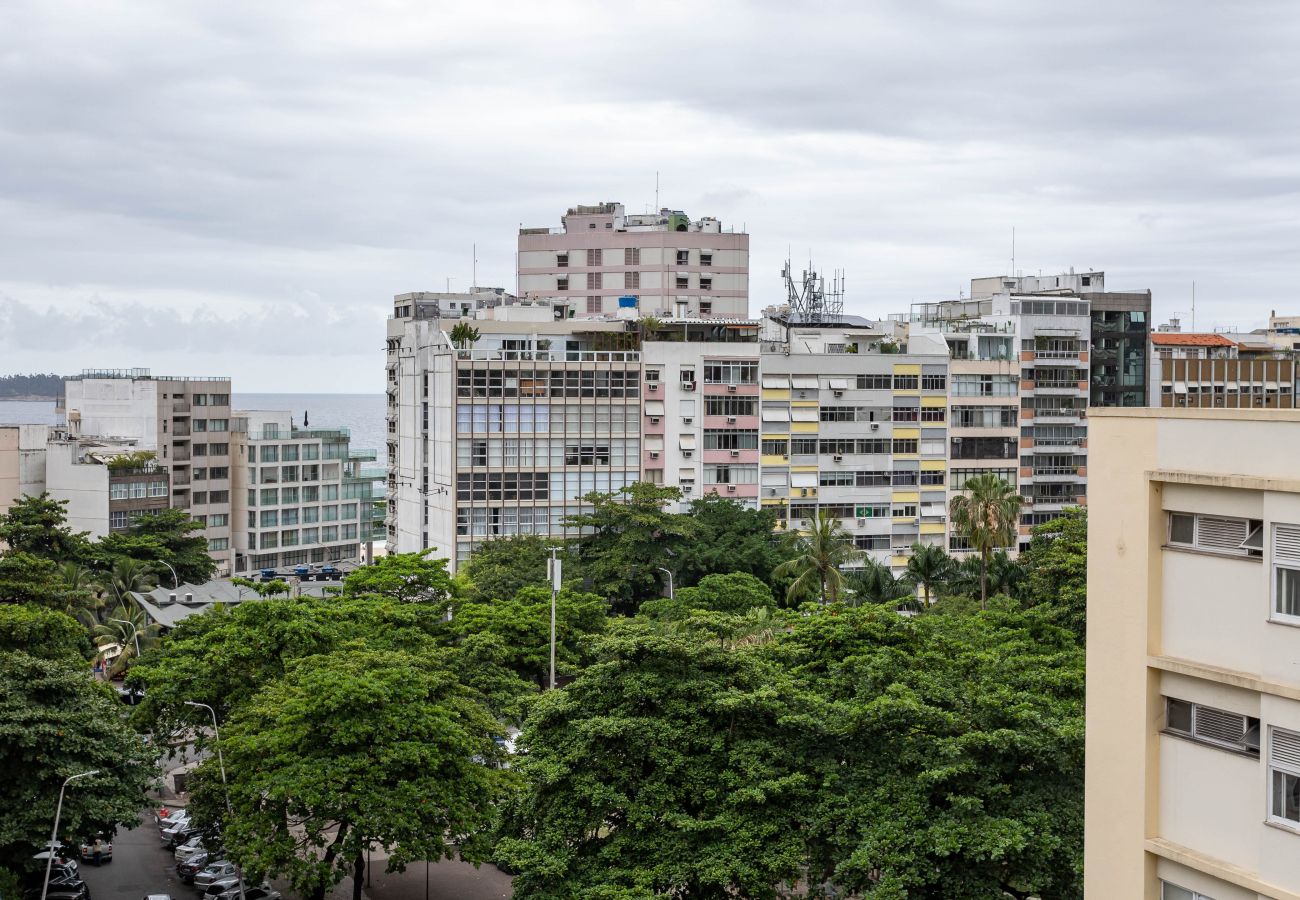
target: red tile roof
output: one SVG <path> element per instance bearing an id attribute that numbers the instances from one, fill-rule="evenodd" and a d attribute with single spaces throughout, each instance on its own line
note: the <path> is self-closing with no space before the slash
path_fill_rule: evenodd
<path id="1" fill-rule="evenodd" d="M 1158 346 L 1187 346 L 1210 347 L 1230 347 L 1237 346 L 1235 342 L 1219 334 L 1197 333 L 1158 333 L 1151 333 L 1152 344 Z"/>

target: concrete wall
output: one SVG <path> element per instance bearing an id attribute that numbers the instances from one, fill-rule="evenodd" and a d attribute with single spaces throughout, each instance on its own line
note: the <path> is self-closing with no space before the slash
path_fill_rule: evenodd
<path id="1" fill-rule="evenodd" d="M 68 442 L 52 442 L 47 447 L 47 489 L 54 500 L 67 501 L 67 526 L 74 532 L 87 531 L 93 540 L 107 535 L 109 530 L 109 469 L 103 464 L 82 464 L 76 461 L 80 450 L 76 444 Z"/>

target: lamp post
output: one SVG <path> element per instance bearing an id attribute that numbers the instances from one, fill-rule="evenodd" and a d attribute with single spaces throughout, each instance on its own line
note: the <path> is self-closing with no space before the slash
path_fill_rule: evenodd
<path id="1" fill-rule="evenodd" d="M 157 562 L 164 566 L 169 570 L 173 577 L 173 591 L 179 588 L 179 580 L 175 569 L 169 564 L 164 561 L 158 560 Z"/>
<path id="2" fill-rule="evenodd" d="M 41 893 L 41 900 L 46 900 L 47 893 L 53 859 L 56 849 L 59 845 L 57 838 L 58 827 L 61 816 L 61 809 L 65 791 L 69 783 L 74 780 L 99 774 L 99 770 L 92 770 L 87 772 L 76 774 L 65 779 L 61 787 L 50 841 L 48 845 L 47 866 Z"/>
<path id="3" fill-rule="evenodd" d="M 670 600 L 675 599 L 673 576 L 672 572 L 668 569 L 663 567 L 657 567 L 658 570 L 665 573 L 668 577 L 669 597 Z"/>
<path id="4" fill-rule="evenodd" d="M 208 704 L 192 701 L 184 701 L 184 705 L 207 710 L 212 719 L 220 773 L 224 790 L 228 815 L 232 813 L 232 809 L 220 745 L 219 729 L 215 710 Z M 244 885 L 241 866 L 236 862 L 236 871 L 238 882 L 240 899 L 244 900 Z"/>
<path id="5" fill-rule="evenodd" d="M 550 630 L 549 655 L 549 687 L 553 690 L 556 685 L 556 613 L 557 597 L 561 582 L 562 561 L 556 555 L 561 548 L 557 547 L 549 548 L 550 556 L 548 563 L 548 575 L 551 585 Z"/>
<path id="6" fill-rule="evenodd" d="M 116 622 L 128 625 L 131 629 L 136 651 L 136 658 L 138 659 L 141 653 L 138 638 L 138 630 L 132 621 L 109 617 L 108 621 Z"/>

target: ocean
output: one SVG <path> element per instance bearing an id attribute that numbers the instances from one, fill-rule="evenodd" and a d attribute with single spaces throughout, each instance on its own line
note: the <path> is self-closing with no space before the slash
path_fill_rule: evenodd
<path id="1" fill-rule="evenodd" d="M 312 427 L 341 426 L 349 429 L 352 437 L 351 446 L 355 449 L 377 449 L 381 462 L 385 457 L 385 396 L 381 394 L 308 394 L 236 393 L 232 399 L 234 409 L 291 410 L 295 424 L 301 426 L 305 412 Z M 0 424 L 61 424 L 53 401 L 22 401 L 0 400 Z"/>

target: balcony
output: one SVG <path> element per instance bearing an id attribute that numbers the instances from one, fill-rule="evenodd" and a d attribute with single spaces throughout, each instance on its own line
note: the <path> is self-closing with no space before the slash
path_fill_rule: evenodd
<path id="1" fill-rule="evenodd" d="M 189 485 L 191 481 L 190 476 L 187 472 L 174 471 L 171 479 L 173 487 L 184 487 Z"/>
<path id="2" fill-rule="evenodd" d="M 191 459 L 191 452 L 188 446 L 178 446 L 172 449 L 172 461 L 187 461 Z"/>
<path id="3" fill-rule="evenodd" d="M 581 351 L 559 350 L 493 350 L 457 349 L 456 358 L 460 360 L 479 361 L 539 361 L 562 362 L 612 362 L 639 363 L 641 356 L 640 351 Z"/>
<path id="4" fill-rule="evenodd" d="M 187 424 L 179 423 L 175 423 L 172 432 L 173 437 L 179 437 L 188 438 L 190 435 L 190 426 Z"/>
<path id="5" fill-rule="evenodd" d="M 187 414 L 192 410 L 189 401 L 182 399 L 173 399 L 172 409 L 174 413 Z"/>

